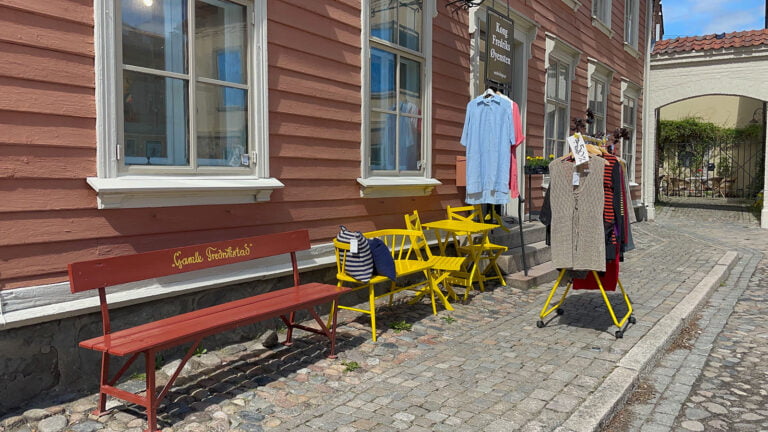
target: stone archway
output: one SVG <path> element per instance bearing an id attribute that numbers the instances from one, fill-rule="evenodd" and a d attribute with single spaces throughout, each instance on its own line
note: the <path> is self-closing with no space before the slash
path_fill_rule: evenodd
<path id="1" fill-rule="evenodd" d="M 660 108 L 670 104 L 695 97 L 711 95 L 727 95 L 749 97 L 763 102 L 763 124 L 765 124 L 765 105 L 768 100 L 768 85 L 764 77 L 768 76 L 768 46 L 761 45 L 755 47 L 727 48 L 716 51 L 688 51 L 654 54 L 651 58 L 647 92 L 644 99 L 643 134 L 645 142 L 643 146 L 643 176 L 642 197 L 649 220 L 655 219 L 655 166 L 657 146 L 656 139 Z M 765 204 L 761 212 L 761 226 L 768 229 L 768 208 Z M 764 190 L 768 190 L 768 168 L 763 180 Z M 764 142 L 768 142 L 768 128 L 766 128 L 766 138 Z"/>

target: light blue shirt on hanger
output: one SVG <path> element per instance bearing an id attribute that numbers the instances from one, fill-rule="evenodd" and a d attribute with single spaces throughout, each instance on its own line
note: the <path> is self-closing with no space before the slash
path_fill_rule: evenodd
<path id="1" fill-rule="evenodd" d="M 509 198 L 510 151 L 515 142 L 515 133 L 512 124 L 512 106 L 509 100 L 495 94 L 491 96 L 480 95 L 468 102 L 461 140 L 461 144 L 466 147 L 466 191 L 468 204 L 506 204 Z"/>

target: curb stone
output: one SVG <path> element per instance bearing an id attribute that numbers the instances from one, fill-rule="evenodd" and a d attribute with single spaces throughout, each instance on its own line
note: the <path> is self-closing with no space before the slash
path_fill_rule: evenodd
<path id="1" fill-rule="evenodd" d="M 559 432 L 589 432 L 596 431 L 620 409 L 637 383 L 641 374 L 654 365 L 664 349 L 687 323 L 698 309 L 702 307 L 709 296 L 726 278 L 738 260 L 739 254 L 734 251 L 728 251 L 693 290 L 666 316 L 660 320 L 648 332 L 619 362 L 614 370 L 606 377 L 601 386 L 596 389 L 563 424 L 554 431 Z"/>

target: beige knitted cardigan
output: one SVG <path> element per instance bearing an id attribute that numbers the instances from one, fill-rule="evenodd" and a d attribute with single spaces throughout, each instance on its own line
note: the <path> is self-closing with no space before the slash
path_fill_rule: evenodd
<path id="1" fill-rule="evenodd" d="M 558 159 L 549 164 L 550 176 L 550 203 L 552 215 L 551 228 L 551 248 L 553 265 L 557 268 L 565 268 L 577 270 L 590 270 L 605 271 L 606 266 L 605 243 L 605 235 L 603 219 L 604 200 L 603 177 L 606 161 L 599 157 L 591 156 L 588 165 L 578 167 L 579 177 L 579 186 L 573 186 L 574 162 Z"/>

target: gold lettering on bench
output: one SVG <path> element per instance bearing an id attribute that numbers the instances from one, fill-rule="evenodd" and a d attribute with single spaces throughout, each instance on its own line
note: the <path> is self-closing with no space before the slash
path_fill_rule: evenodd
<path id="1" fill-rule="evenodd" d="M 203 259 L 199 252 L 195 252 L 194 256 L 181 257 L 181 250 L 174 253 L 173 259 L 174 261 L 172 267 L 178 267 L 176 268 L 181 269 L 186 265 L 199 263 L 203 262 Z"/>
<path id="2" fill-rule="evenodd" d="M 250 255 L 250 251 L 249 244 L 244 244 L 243 248 L 237 247 L 228 247 L 225 249 L 221 249 L 210 247 L 206 249 L 206 255 L 208 261 L 212 261 Z"/>
<path id="3" fill-rule="evenodd" d="M 252 253 L 250 248 L 253 244 L 246 243 L 241 247 L 237 246 L 232 248 L 232 246 L 222 249 L 212 247 L 208 247 L 205 252 L 205 258 L 208 262 L 245 256 L 249 256 Z M 182 257 L 182 251 L 176 251 L 173 256 L 173 262 L 172 267 L 175 267 L 181 270 L 185 266 L 193 264 L 198 264 L 203 262 L 203 257 L 199 251 L 197 251 L 192 255 Z"/>

